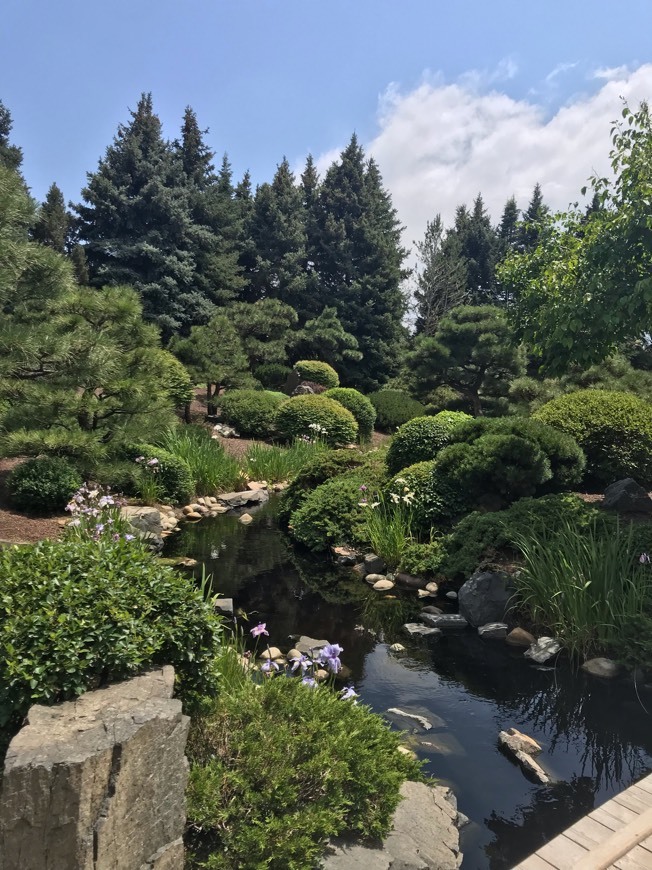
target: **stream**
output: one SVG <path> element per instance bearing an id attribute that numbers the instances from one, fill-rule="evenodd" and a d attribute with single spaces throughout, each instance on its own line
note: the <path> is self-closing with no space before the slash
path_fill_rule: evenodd
<path id="1" fill-rule="evenodd" d="M 482 640 L 471 630 L 451 633 L 436 641 L 410 639 L 400 628 L 419 611 L 414 592 L 387 600 L 330 563 L 330 557 L 313 558 L 297 551 L 277 526 L 274 499 L 257 512 L 248 527 L 231 514 L 186 525 L 166 542 L 165 556 L 190 556 L 214 576 L 213 591 L 234 599 L 234 606 L 248 615 L 248 628 L 266 621 L 271 643 L 286 651 L 291 645 L 288 635 L 303 634 L 342 644 L 342 658 L 361 701 L 389 720 L 394 727 L 409 732 L 406 741 L 426 763 L 424 770 L 454 790 L 460 811 L 471 820 L 461 829 L 462 870 L 508 870 L 572 823 L 652 769 L 652 692 L 624 681 L 603 681 L 573 670 L 564 662 L 552 667 L 534 665 L 503 642 Z M 535 785 L 497 748 L 497 732 L 513 726 L 538 740 L 544 748 L 538 760 L 552 778 L 550 786 Z M 426 732 L 417 721 L 386 712 L 390 707 L 427 717 L 433 727 Z M 406 647 L 405 653 L 392 653 L 388 646 L 398 641 Z"/>

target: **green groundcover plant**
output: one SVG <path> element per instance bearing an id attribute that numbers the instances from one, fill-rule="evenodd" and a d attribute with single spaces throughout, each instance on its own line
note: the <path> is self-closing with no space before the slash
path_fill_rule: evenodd
<path id="1" fill-rule="evenodd" d="M 306 870 L 315 866 L 329 837 L 349 833 L 364 837 L 382 837 L 388 832 L 393 812 L 398 803 L 400 785 L 406 778 L 420 778 L 419 765 L 398 751 L 400 737 L 367 707 L 357 703 L 351 686 L 336 693 L 330 685 L 317 685 L 311 676 L 301 676 L 305 664 L 297 659 L 294 678 L 287 678 L 268 663 L 266 675 L 257 670 L 253 679 L 245 675 L 237 644 L 223 647 L 217 662 L 223 676 L 220 693 L 206 704 L 202 714 L 193 719 L 188 747 L 191 769 L 188 793 L 188 816 L 193 832 L 189 838 L 196 865 L 216 870 L 263 867 L 273 870 Z M 326 659 L 337 672 L 341 647 L 333 643 Z M 264 624 L 251 631 L 265 634 Z"/>
<path id="2" fill-rule="evenodd" d="M 9 476 L 8 487 L 12 504 L 19 508 L 41 512 L 62 511 L 72 494 L 78 489 L 82 482 L 79 472 L 65 459 L 54 456 L 45 456 L 28 460 L 17 466 Z"/>

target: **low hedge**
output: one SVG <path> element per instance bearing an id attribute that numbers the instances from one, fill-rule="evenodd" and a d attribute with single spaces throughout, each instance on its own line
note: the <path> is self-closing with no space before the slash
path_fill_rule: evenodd
<path id="1" fill-rule="evenodd" d="M 318 454 L 311 460 L 305 466 L 282 493 L 279 504 L 279 521 L 287 525 L 293 512 L 298 509 L 310 493 L 323 483 L 345 472 L 361 466 L 365 460 L 365 456 L 360 451 L 346 450 L 330 450 Z"/>
<path id="2" fill-rule="evenodd" d="M 246 390 L 231 390 L 220 398 L 219 405 L 222 420 L 236 429 L 240 435 L 257 438 L 267 438 L 274 432 L 276 414 L 277 410 L 286 397 L 266 391 Z"/>
<path id="3" fill-rule="evenodd" d="M 387 463 L 390 474 L 395 474 L 403 468 L 420 462 L 434 459 L 439 450 L 455 439 L 453 435 L 461 423 L 473 419 L 463 412 L 443 411 L 433 416 L 417 417 L 402 425 L 392 439 L 387 456 Z"/>
<path id="4" fill-rule="evenodd" d="M 46 513 L 63 510 L 73 494 L 82 484 L 82 478 L 77 469 L 64 459 L 56 456 L 45 456 L 27 460 L 13 469 L 8 478 L 8 491 L 12 504 L 21 509 Z"/>
<path id="5" fill-rule="evenodd" d="M 275 391 L 282 391 L 292 371 L 291 367 L 281 364 L 268 363 L 270 364 L 262 364 L 254 369 L 253 374 L 256 379 L 260 382 L 265 389 Z"/>
<path id="6" fill-rule="evenodd" d="M 301 360 L 296 363 L 294 368 L 301 380 L 315 383 L 323 386 L 327 389 L 335 388 L 339 386 L 339 376 L 333 367 L 324 362 L 312 360 Z"/>
<path id="7" fill-rule="evenodd" d="M 327 390 L 324 395 L 335 400 L 354 415 L 358 426 L 358 434 L 360 442 L 369 442 L 373 433 L 374 425 L 376 418 L 376 410 L 368 398 L 355 389 L 339 387 Z"/>
<path id="8" fill-rule="evenodd" d="M 377 416 L 376 423 L 377 428 L 386 432 L 393 432 L 400 426 L 414 418 L 424 415 L 425 407 L 407 393 L 401 390 L 386 389 L 370 394 L 368 398 L 376 409 Z"/>
<path id="9" fill-rule="evenodd" d="M 279 406 L 276 417 L 276 425 L 279 435 L 286 440 L 301 437 L 319 438 L 334 448 L 357 440 L 358 425 L 352 413 L 333 399 L 322 395 L 299 395 L 288 399 Z"/>
<path id="10" fill-rule="evenodd" d="M 558 397 L 547 403 L 534 414 L 534 418 L 572 436 L 584 451 L 587 461 L 587 475 L 600 484 L 609 484 L 618 479 L 632 477 L 642 484 L 652 485 L 652 405 L 633 394 L 600 390 L 584 390 Z"/>

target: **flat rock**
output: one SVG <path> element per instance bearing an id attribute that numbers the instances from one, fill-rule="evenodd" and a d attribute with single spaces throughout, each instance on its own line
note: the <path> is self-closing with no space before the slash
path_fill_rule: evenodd
<path id="1" fill-rule="evenodd" d="M 204 516 L 200 513 L 195 511 L 191 511 L 185 514 L 185 518 L 190 521 L 194 521 L 201 520 Z"/>
<path id="2" fill-rule="evenodd" d="M 373 584 L 373 589 L 377 591 L 388 591 L 394 588 L 394 583 L 388 579 L 384 578 L 377 581 Z"/>
<path id="3" fill-rule="evenodd" d="M 390 645 L 389 649 L 391 652 L 398 653 L 404 652 L 406 651 L 406 647 L 402 644 L 398 643 L 393 643 L 395 644 Z"/>
<path id="4" fill-rule="evenodd" d="M 262 490 L 267 488 L 267 483 L 264 481 L 248 481 L 247 486 L 248 490 L 253 491 L 257 491 Z"/>
<path id="5" fill-rule="evenodd" d="M 401 787 L 402 799 L 394 814 L 391 832 L 382 844 L 375 847 L 336 840 L 331 842 L 329 851 L 322 865 L 325 870 L 410 870 L 457 870 L 462 860 L 459 848 L 459 833 L 456 825 L 458 814 L 454 797 L 448 788 L 441 786 L 431 786 L 407 781 Z"/>
<path id="6" fill-rule="evenodd" d="M 498 738 L 501 746 L 514 755 L 518 752 L 524 752 L 530 755 L 539 754 L 542 750 L 540 744 L 533 738 L 521 732 L 514 728 L 510 728 L 505 731 L 501 731 Z"/>
<path id="7" fill-rule="evenodd" d="M 308 655 L 312 652 L 316 652 L 329 645 L 329 641 L 321 639 L 322 640 L 315 639 L 308 636 L 300 636 L 298 641 L 296 643 L 295 647 L 301 654 Z"/>
<path id="8" fill-rule="evenodd" d="M 389 708 L 387 712 L 404 718 L 408 718 L 417 721 L 426 732 L 432 729 L 432 723 L 425 717 L 419 714 L 411 713 L 407 711 L 404 711 L 398 708 Z"/>
<path id="9" fill-rule="evenodd" d="M 430 598 L 435 597 L 436 593 L 431 592 L 426 589 L 419 588 L 415 591 L 417 591 L 417 595 L 419 599 Z"/>
<path id="10" fill-rule="evenodd" d="M 386 579 L 386 577 L 384 574 L 374 573 L 368 573 L 365 575 L 365 579 L 370 585 L 374 585 L 375 583 Z"/>
<path id="11" fill-rule="evenodd" d="M 224 615 L 232 616 L 234 611 L 233 598 L 216 598 L 213 602 L 214 608 Z"/>
<path id="12" fill-rule="evenodd" d="M 517 760 L 526 776 L 542 784 L 549 784 L 550 778 L 540 765 L 536 762 L 532 756 L 522 751 L 517 751 L 514 758 Z"/>
<path id="13" fill-rule="evenodd" d="M 217 497 L 220 504 L 225 505 L 230 509 L 235 509 L 251 505 L 266 503 L 269 499 L 269 495 L 266 489 L 260 489 L 253 491 L 246 491 L 221 494 Z"/>
<path id="14" fill-rule="evenodd" d="M 558 654 L 562 648 L 560 643 L 556 639 L 549 637 L 541 637 L 533 644 L 529 648 L 524 654 L 524 657 L 528 658 L 539 664 L 543 664 Z"/>
<path id="15" fill-rule="evenodd" d="M 614 510 L 620 513 L 633 513 L 652 514 L 652 502 L 646 490 L 630 477 L 610 484 L 605 490 L 603 505 L 605 509 Z"/>
<path id="16" fill-rule="evenodd" d="M 450 590 L 452 591 L 447 592 L 445 597 L 450 600 L 457 600 L 458 598 L 458 594 L 456 591 Z"/>
<path id="17" fill-rule="evenodd" d="M 521 647 L 528 647 L 536 643 L 536 638 L 531 633 L 520 627 L 516 627 L 506 635 L 506 643 L 512 646 Z"/>
<path id="18" fill-rule="evenodd" d="M 442 609 L 436 606 L 432 605 L 428 605 L 422 608 L 422 612 L 431 614 L 435 615 L 439 615 L 443 613 Z"/>
<path id="19" fill-rule="evenodd" d="M 343 565 L 355 565 L 358 560 L 358 555 L 356 551 L 350 547 L 344 546 L 333 546 L 331 551 L 338 564 Z"/>
<path id="20" fill-rule="evenodd" d="M 270 647 L 260 652 L 259 658 L 266 660 L 273 659 L 271 660 L 276 660 L 284 658 L 283 654 L 278 648 L 274 647 Z"/>
<path id="21" fill-rule="evenodd" d="M 121 516 L 128 521 L 131 527 L 137 532 L 151 535 L 160 536 L 163 529 L 161 513 L 155 507 L 144 506 L 126 505 L 121 508 Z"/>
<path id="22" fill-rule="evenodd" d="M 425 590 L 434 595 L 438 593 L 439 589 L 439 585 L 436 582 L 432 581 L 426 584 Z"/>
<path id="23" fill-rule="evenodd" d="M 248 513 L 243 513 L 239 518 L 239 522 L 242 524 L 246 525 L 250 524 L 253 520 L 253 517 Z"/>
<path id="24" fill-rule="evenodd" d="M 504 623 L 489 623 L 478 628 L 478 632 L 479 636 L 488 639 L 505 639 L 507 634 L 507 625 Z"/>
<path id="25" fill-rule="evenodd" d="M 409 635 L 413 637 L 438 637 L 442 635 L 442 631 L 441 628 L 433 627 L 429 627 L 419 623 L 407 623 L 403 625 L 403 630 Z"/>
<path id="26" fill-rule="evenodd" d="M 458 630 L 467 628 L 468 624 L 467 620 L 462 616 L 458 614 L 447 614 L 435 615 L 424 611 L 420 613 L 419 618 L 427 625 L 434 628 L 443 629 L 454 629 Z"/>
<path id="27" fill-rule="evenodd" d="M 615 677 L 619 674 L 621 669 L 619 663 L 604 657 L 597 657 L 586 661 L 582 665 L 582 669 L 591 675 L 606 678 L 611 678 Z"/>

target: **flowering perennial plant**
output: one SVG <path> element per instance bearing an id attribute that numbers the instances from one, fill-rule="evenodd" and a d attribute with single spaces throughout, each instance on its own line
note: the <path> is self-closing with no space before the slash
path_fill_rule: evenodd
<path id="1" fill-rule="evenodd" d="M 134 535 L 129 533 L 130 527 L 129 523 L 121 516 L 120 509 L 124 503 L 124 500 L 112 494 L 109 488 L 96 487 L 92 488 L 85 484 L 73 495 L 65 510 L 71 514 L 72 518 L 66 527 L 65 533 L 67 537 L 91 538 L 96 541 L 111 539 L 115 541 L 122 539 L 129 541 L 134 539 Z"/>
<path id="2" fill-rule="evenodd" d="M 368 508 L 366 514 L 366 536 L 374 552 L 381 556 L 390 568 L 394 569 L 399 566 L 401 557 L 406 547 L 413 539 L 413 524 L 412 507 L 415 496 L 403 478 L 397 478 L 394 482 L 394 488 L 385 494 L 376 494 L 371 498 L 366 485 L 360 486 L 361 496 L 358 506 Z"/>

